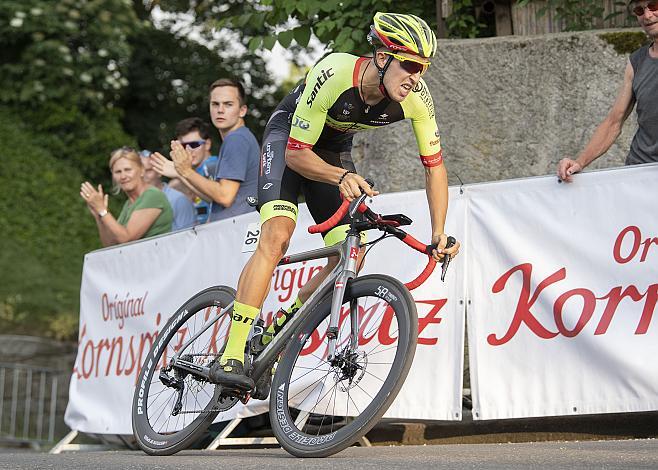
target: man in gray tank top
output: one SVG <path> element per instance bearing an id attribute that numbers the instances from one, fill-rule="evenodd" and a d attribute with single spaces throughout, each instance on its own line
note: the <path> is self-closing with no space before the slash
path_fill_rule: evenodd
<path id="1" fill-rule="evenodd" d="M 628 5 L 629 9 L 637 18 L 639 24 L 651 39 L 651 43 L 642 47 L 631 54 L 625 70 L 623 85 L 609 113 L 596 130 L 588 143 L 575 160 L 564 158 L 559 162 L 557 172 L 559 178 L 569 183 L 573 174 L 580 171 L 610 148 L 620 134 L 623 125 L 635 105 L 638 119 L 638 129 L 633 139 L 626 160 L 626 165 L 658 162 L 658 0 L 629 0 Z"/>

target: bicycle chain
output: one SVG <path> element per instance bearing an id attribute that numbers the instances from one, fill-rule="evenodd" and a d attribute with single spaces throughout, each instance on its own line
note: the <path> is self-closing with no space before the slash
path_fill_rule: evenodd
<path id="1" fill-rule="evenodd" d="M 177 414 L 190 414 L 194 413 L 199 414 L 208 414 L 218 410 L 214 410 L 210 409 L 212 410 L 197 410 L 199 411 L 193 410 L 182 410 Z"/>

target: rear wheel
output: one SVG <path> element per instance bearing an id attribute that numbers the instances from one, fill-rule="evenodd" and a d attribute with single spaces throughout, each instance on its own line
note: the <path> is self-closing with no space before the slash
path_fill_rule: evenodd
<path id="1" fill-rule="evenodd" d="M 218 413 L 231 407 L 237 402 L 237 398 L 219 396 L 220 387 L 179 369 L 168 366 L 170 360 L 190 338 L 194 336 L 209 319 L 221 316 L 210 328 L 189 344 L 181 354 L 181 359 L 206 366 L 217 359 L 225 342 L 231 318 L 232 309 L 222 312 L 235 298 L 235 290 L 225 286 L 215 286 L 207 289 L 197 294 L 181 306 L 162 329 L 147 356 L 139 375 L 132 406 L 132 416 L 133 432 L 140 446 L 146 453 L 154 455 L 170 455 L 191 446 L 214 420 Z"/>
<path id="2" fill-rule="evenodd" d="M 331 296 L 325 297 L 311 312 L 293 336 L 278 366 L 273 381 L 270 402 L 270 417 L 274 433 L 283 447 L 297 457 L 325 457 L 340 451 L 357 441 L 375 425 L 396 397 L 406 377 L 413 360 L 417 339 L 417 314 L 414 301 L 406 287 L 392 277 L 381 275 L 363 276 L 348 283 L 342 305 L 334 360 L 327 360 L 328 346 L 327 333 L 331 307 Z M 350 337 L 351 326 L 357 317 L 359 326 L 357 347 L 352 349 Z"/>

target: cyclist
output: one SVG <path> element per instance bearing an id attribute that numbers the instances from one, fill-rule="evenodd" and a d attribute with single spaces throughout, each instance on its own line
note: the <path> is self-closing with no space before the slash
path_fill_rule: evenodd
<path id="1" fill-rule="evenodd" d="M 222 385 L 248 390 L 254 388 L 253 380 L 245 375 L 243 368 L 244 349 L 251 325 L 258 314 L 268 292 L 270 281 L 277 264 L 285 253 L 296 224 L 298 196 L 303 193 L 311 214 L 317 223 L 328 219 L 341 204 L 341 195 L 350 201 L 364 192 L 370 196 L 378 195 L 356 171 L 350 155 L 353 134 L 359 131 L 381 127 L 403 119 L 410 119 L 418 144 L 421 162 L 425 167 L 426 192 L 431 218 L 432 242 L 439 245 L 432 255 L 437 260 L 458 254 L 459 242 L 447 250 L 444 226 L 448 203 L 448 187 L 432 97 L 422 77 L 435 54 L 437 45 L 435 34 L 422 19 L 414 15 L 377 12 L 367 38 L 373 49 L 373 57 L 360 57 L 343 53 L 332 53 L 316 64 L 308 74 L 304 83 L 299 85 L 278 105 L 267 125 L 262 144 L 258 194 L 261 229 L 259 245 L 240 275 L 229 338 L 222 356 L 211 368 L 210 379 Z M 328 264 L 302 288 L 293 305 L 270 325 L 269 332 L 275 332 L 294 314 L 337 264 L 338 259 L 329 259 Z M 346 237 L 347 219 L 343 223 L 323 235 L 326 246 L 341 242 Z"/>

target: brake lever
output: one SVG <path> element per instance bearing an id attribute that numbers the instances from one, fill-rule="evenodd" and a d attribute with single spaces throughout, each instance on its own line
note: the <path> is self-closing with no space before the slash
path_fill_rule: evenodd
<path id="1" fill-rule="evenodd" d="M 358 209 L 368 196 L 362 189 L 361 195 L 357 198 L 353 200 L 350 204 L 348 212 L 350 218 L 353 218 Z M 364 180 L 369 184 L 371 188 L 374 187 L 374 182 L 368 178 Z"/>
<path id="2" fill-rule="evenodd" d="M 441 281 L 446 282 L 444 281 L 451 259 L 450 255 L 446 254 L 444 254 L 444 258 L 442 262 L 441 279 Z M 445 248 L 449 248 L 455 245 L 456 241 L 455 237 L 449 236 L 447 240 L 447 242 Z"/>
<path id="3" fill-rule="evenodd" d="M 348 212 L 350 218 L 353 218 L 358 209 L 368 196 L 367 194 L 363 193 L 359 196 L 359 197 L 355 199 L 350 203 Z"/>

